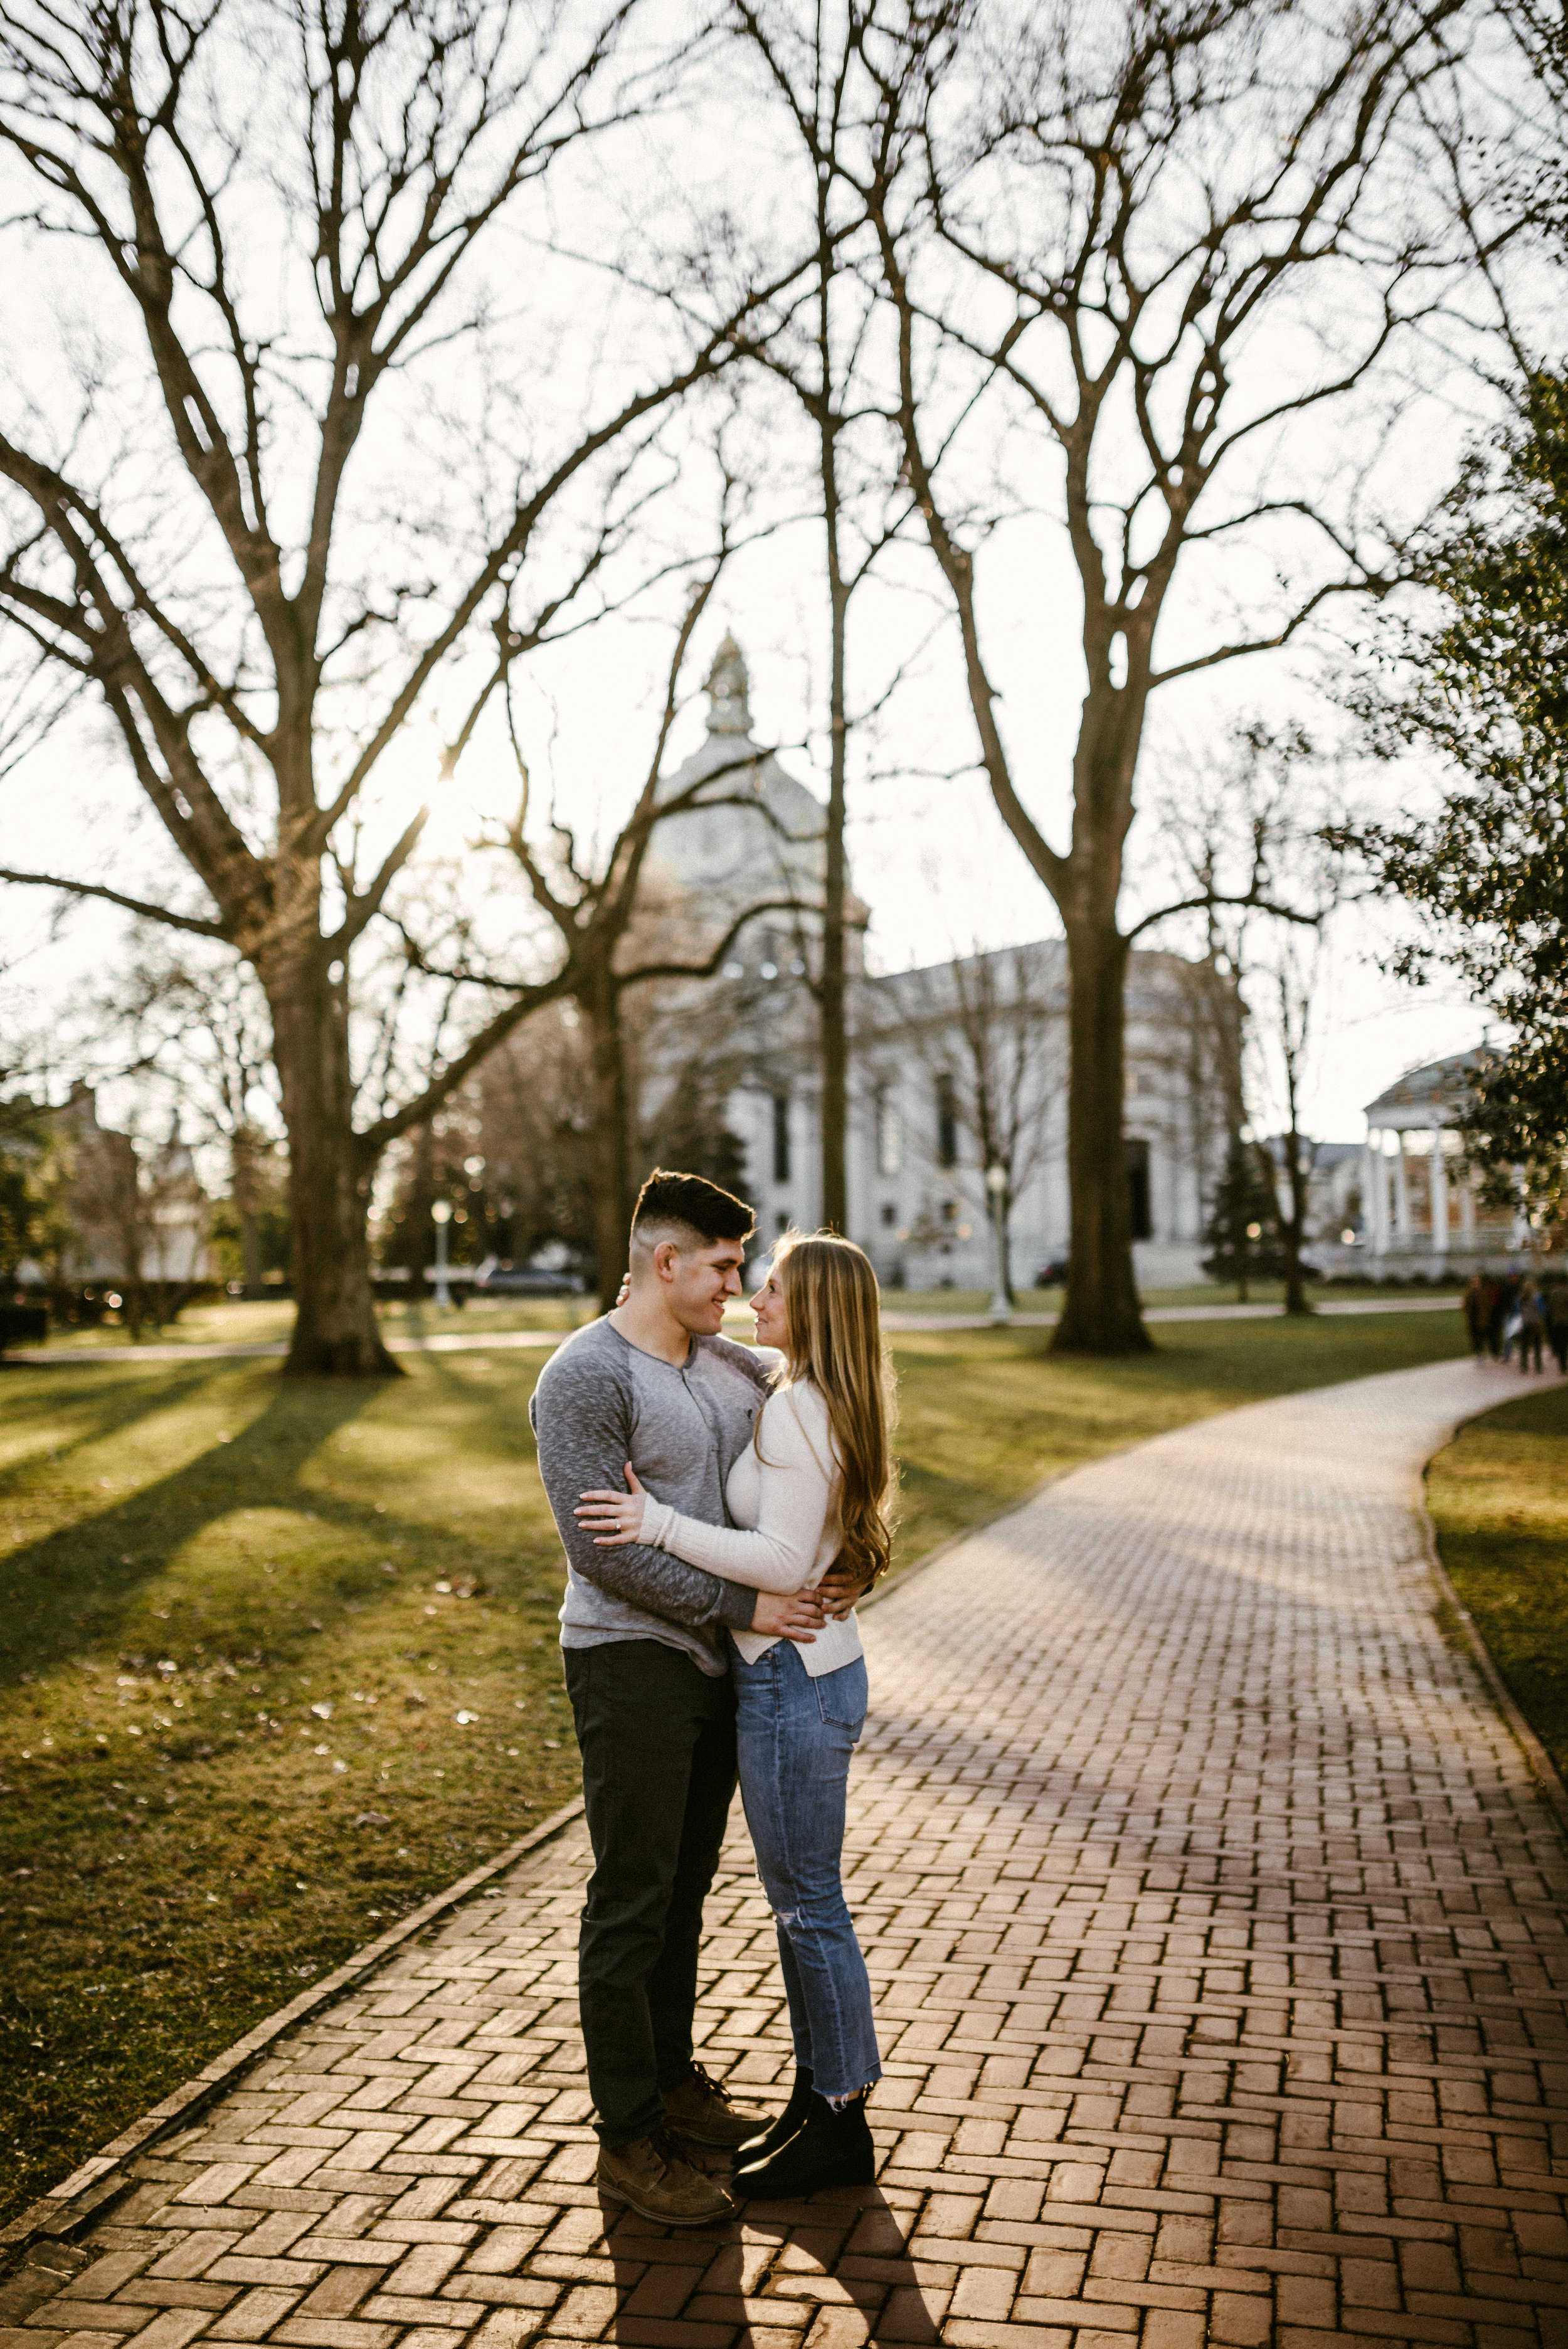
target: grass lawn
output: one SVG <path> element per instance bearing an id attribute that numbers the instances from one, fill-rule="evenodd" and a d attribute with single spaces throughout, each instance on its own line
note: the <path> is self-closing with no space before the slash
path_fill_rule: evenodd
<path id="1" fill-rule="evenodd" d="M 409 1358 L 410 1376 L 383 1384 L 284 1386 L 271 1362 L 139 1362 L 129 1347 L 123 1363 L 0 1371 L 0 2135 L 8 2217 L 308 1981 L 573 1793 L 577 1764 L 554 1640 L 560 1556 L 533 1468 L 525 1405 L 543 1355 L 516 1351 Z M 1170 1326 L 1155 1355 L 1119 1364 L 1051 1361 L 1044 1332 L 912 1332 L 898 1339 L 904 1473 L 900 1567 L 1076 1463 L 1247 1400 L 1442 1358 L 1463 1344 L 1457 1316 Z"/>
<path id="2" fill-rule="evenodd" d="M 1443 1562 L 1518 1704 L 1564 1775 L 1568 1775 L 1568 1388 L 1522 1396 L 1463 1428 L 1428 1472 L 1428 1496 Z"/>
<path id="3" fill-rule="evenodd" d="M 590 1297 L 477 1299 L 439 1311 L 430 1300 L 382 1302 L 379 1319 L 387 1334 L 423 1336 L 451 1332 L 471 1335 L 524 1330 L 567 1330 L 593 1318 L 597 1307 Z M 261 1344 L 287 1342 L 294 1322 L 292 1301 L 226 1300 L 188 1307 L 172 1324 L 143 1332 L 147 1341 L 163 1344 Z M 63 1352 L 122 1347 L 129 1357 L 137 1349 L 129 1330 L 112 1316 L 96 1327 L 50 1330 L 48 1349 Z"/>
<path id="4" fill-rule="evenodd" d="M 439 1312 L 430 1300 L 382 1301 L 380 1321 L 388 1336 L 428 1336 L 452 1333 L 470 1338 L 514 1330 L 568 1330 L 594 1317 L 597 1303 L 590 1297 L 553 1299 L 474 1299 Z M 230 1300 L 191 1306 L 171 1325 L 144 1333 L 148 1341 L 162 1344 L 263 1344 L 285 1342 L 293 1327 L 294 1308 L 287 1299 L 273 1301 Z M 990 1291 L 954 1289 L 884 1291 L 884 1309 L 892 1314 L 972 1315 L 988 1312 Z M 129 1331 L 112 1317 L 97 1327 L 50 1330 L 49 1350 L 63 1353 L 122 1347 L 129 1357 L 137 1350 Z M 1234 1286 L 1203 1283 L 1190 1288 L 1150 1290 L 1142 1300 L 1147 1307 L 1235 1303 Z M 1015 1307 L 1019 1313 L 1060 1312 L 1063 1290 L 1019 1289 Z M 1388 1293 L 1369 1285 L 1337 1285 L 1315 1290 L 1315 1300 L 1374 1299 Z M 1252 1282 L 1249 1302 L 1283 1304 L 1282 1283 Z M 749 1334 L 749 1319 L 738 1311 L 733 1316 L 738 1330 Z"/>

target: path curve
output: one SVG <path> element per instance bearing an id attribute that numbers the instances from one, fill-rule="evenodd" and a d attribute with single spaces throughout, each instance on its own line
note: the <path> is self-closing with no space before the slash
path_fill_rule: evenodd
<path id="1" fill-rule="evenodd" d="M 1458 1419 L 1522 1392 L 1520 1376 L 1465 1360 L 1247 1407 L 1078 1470 L 890 1593 L 865 1619 L 875 1709 L 853 1785 L 850 1888 L 876 1988 L 887 2075 L 873 2105 L 880 2186 L 707 2235 L 665 2234 L 598 2205 L 572 1990 L 584 1848 L 577 1828 L 280 2043 L 237 2092 L 149 2158 L 93 2238 L 51 2249 L 0 2349 L 181 2349 L 195 2338 L 315 2349 L 503 2349 L 604 2339 L 655 2349 L 831 2349 L 942 2340 L 959 2349 L 1166 2349 L 1384 2341 L 1502 2349 L 1567 2343 L 1568 1852 L 1472 1661 L 1439 1635 L 1417 1473 Z M 740 2080 L 770 2085 L 788 2060 L 769 1920 L 738 1825 L 710 1908 L 701 2027 L 707 2061 Z"/>

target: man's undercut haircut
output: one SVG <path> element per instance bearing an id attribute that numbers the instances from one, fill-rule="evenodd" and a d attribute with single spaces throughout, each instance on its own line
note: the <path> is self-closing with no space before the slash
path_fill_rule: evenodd
<path id="1" fill-rule="evenodd" d="M 711 1246 L 722 1241 L 745 1242 L 755 1229 L 755 1216 L 745 1203 L 718 1185 L 697 1174 L 655 1169 L 643 1185 L 632 1219 L 632 1238 L 648 1247 L 670 1238 L 682 1247 Z"/>

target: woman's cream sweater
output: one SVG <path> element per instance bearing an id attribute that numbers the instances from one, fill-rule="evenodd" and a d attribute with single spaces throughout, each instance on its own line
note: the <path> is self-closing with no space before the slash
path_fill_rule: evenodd
<path id="1" fill-rule="evenodd" d="M 840 1544 L 836 1503 L 840 1477 L 825 1398 L 808 1380 L 775 1391 L 763 1407 L 756 1444 L 747 1445 L 730 1470 L 725 1495 L 734 1526 L 717 1527 L 682 1515 L 648 1495 L 638 1537 L 726 1580 L 779 1594 L 815 1587 L 837 1555 Z M 863 1653 L 853 1613 L 826 1625 L 799 1653 L 810 1677 L 822 1677 Z M 778 1641 L 757 1634 L 731 1631 L 743 1660 L 753 1664 Z"/>

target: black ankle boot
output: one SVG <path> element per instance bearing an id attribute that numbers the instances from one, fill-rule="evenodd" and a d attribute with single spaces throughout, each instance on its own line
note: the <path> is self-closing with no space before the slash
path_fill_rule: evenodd
<path id="1" fill-rule="evenodd" d="M 737 2162 L 754 2166 L 771 2158 L 795 2137 L 806 2121 L 810 2104 L 813 2075 L 810 2067 L 797 2065 L 792 2091 L 787 2106 L 767 2131 L 749 2139 L 738 2148 Z"/>
<path id="2" fill-rule="evenodd" d="M 872 2184 L 875 2172 L 874 2148 L 866 2116 L 864 2093 L 840 2108 L 812 2092 L 804 2126 L 773 2158 L 740 2168 L 729 2182 L 730 2191 L 739 2198 L 776 2201 L 799 2199 L 824 2187 Z"/>

